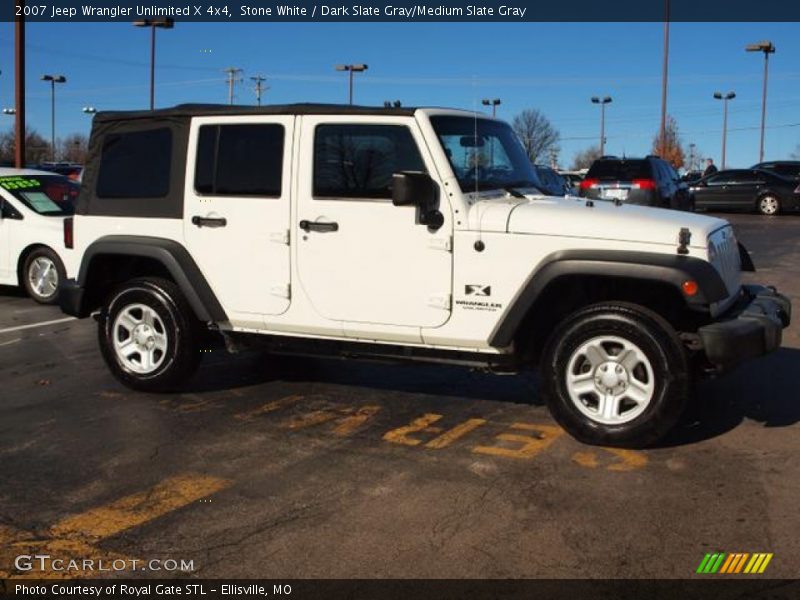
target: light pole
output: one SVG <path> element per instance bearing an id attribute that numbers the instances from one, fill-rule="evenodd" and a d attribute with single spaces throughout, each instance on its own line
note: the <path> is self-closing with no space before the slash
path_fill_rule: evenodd
<path id="1" fill-rule="evenodd" d="M 770 54 L 775 53 L 776 48 L 771 41 L 766 40 L 755 44 L 746 45 L 746 52 L 763 52 L 765 61 L 764 64 L 764 73 L 762 99 L 761 132 L 760 139 L 759 162 L 763 162 L 764 158 L 765 134 L 765 126 L 766 106 L 767 94 L 768 72 L 768 59 Z"/>
<path id="2" fill-rule="evenodd" d="M 659 133 L 659 140 L 658 147 L 659 155 L 664 156 L 664 149 L 666 133 L 667 107 L 668 66 L 669 48 L 670 3 L 670 0 L 665 0 L 665 16 L 663 38 L 663 52 L 662 75 L 661 106 L 661 115 Z"/>
<path id="3" fill-rule="evenodd" d="M 154 94 L 155 72 L 155 58 L 156 36 L 156 28 L 170 29 L 174 27 L 174 20 L 171 18 L 157 18 L 153 19 L 135 20 L 134 25 L 138 27 L 150 27 L 151 31 L 151 44 L 150 79 L 150 110 L 154 110 Z"/>
<path id="4" fill-rule="evenodd" d="M 481 103 L 485 106 L 492 106 L 492 117 L 496 119 L 496 112 L 497 106 L 501 104 L 501 100 L 498 98 L 493 99 L 483 99 Z"/>
<path id="5" fill-rule="evenodd" d="M 728 105 L 728 101 L 734 99 L 737 95 L 731 91 L 724 95 L 716 91 L 713 95 L 714 98 L 723 101 L 723 128 L 722 141 L 721 164 L 723 171 L 726 167 L 726 147 L 727 125 Z"/>
<path id="6" fill-rule="evenodd" d="M 601 109 L 601 117 L 600 140 L 600 157 L 605 155 L 604 149 L 605 143 L 605 105 L 611 103 L 612 99 L 609 95 L 602 98 L 596 96 L 591 98 L 591 102 L 595 104 L 599 104 Z"/>
<path id="7" fill-rule="evenodd" d="M 61 75 L 50 75 L 46 74 L 41 76 L 41 80 L 50 82 L 51 88 L 51 160 L 55 162 L 56 149 L 55 146 L 56 135 L 55 131 L 55 83 L 65 83 L 67 80 L 65 76 Z"/>
<path id="8" fill-rule="evenodd" d="M 363 72 L 369 69 L 367 64 L 341 64 L 334 67 L 338 71 L 345 71 L 349 73 L 349 104 L 353 105 L 353 74 L 356 72 Z"/>

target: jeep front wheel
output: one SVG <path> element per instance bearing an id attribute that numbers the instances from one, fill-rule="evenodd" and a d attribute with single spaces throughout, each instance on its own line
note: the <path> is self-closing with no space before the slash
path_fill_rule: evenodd
<path id="1" fill-rule="evenodd" d="M 144 391 L 164 391 L 178 389 L 193 373 L 200 361 L 200 350 L 197 346 L 199 328 L 191 309 L 177 286 L 170 281 L 157 278 L 141 278 L 124 283 L 112 293 L 100 316 L 98 333 L 102 356 L 115 377 L 128 387 Z"/>
<path id="2" fill-rule="evenodd" d="M 678 421 L 689 397 L 690 379 L 686 353 L 676 333 L 664 319 L 655 313 L 637 305 L 619 302 L 592 305 L 567 318 L 551 336 L 544 352 L 542 364 L 542 380 L 543 392 L 554 418 L 574 437 L 586 443 L 611 446 L 644 447 L 652 444 L 664 436 Z"/>

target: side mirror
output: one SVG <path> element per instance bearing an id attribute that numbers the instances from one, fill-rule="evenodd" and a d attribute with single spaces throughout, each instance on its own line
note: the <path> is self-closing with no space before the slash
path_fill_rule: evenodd
<path id="1" fill-rule="evenodd" d="M 438 209 L 438 187 L 427 173 L 412 171 L 406 171 L 393 174 L 392 193 L 392 201 L 395 206 L 417 206 L 416 222 L 436 230 L 444 224 L 444 217 Z"/>

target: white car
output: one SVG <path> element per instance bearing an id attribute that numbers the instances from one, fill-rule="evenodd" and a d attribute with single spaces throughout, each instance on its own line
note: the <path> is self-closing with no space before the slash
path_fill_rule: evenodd
<path id="1" fill-rule="evenodd" d="M 66 252 L 64 240 L 65 230 L 64 219 L 73 213 L 73 205 L 79 186 L 62 176 L 47 172 L 27 169 L 0 168 L 0 284 L 24 287 L 27 293 L 36 301 L 43 304 L 52 304 L 58 301 L 60 283 L 65 279 L 64 256 Z"/>

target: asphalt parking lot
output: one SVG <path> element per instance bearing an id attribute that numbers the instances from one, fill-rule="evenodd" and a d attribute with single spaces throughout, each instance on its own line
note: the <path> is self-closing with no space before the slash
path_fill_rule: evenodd
<path id="1" fill-rule="evenodd" d="M 125 390 L 107 373 L 97 350 L 94 320 L 66 320 L 56 307 L 40 307 L 9 287 L 0 290 L 0 455 L 5 483 L 0 489 L 0 576 L 59 577 L 58 569 L 15 571 L 14 556 L 47 553 L 54 557 L 161 561 L 161 571 L 145 561 L 117 576 L 432 578 L 691 577 L 707 552 L 774 553 L 764 577 L 795 577 L 800 569 L 800 460 L 800 324 L 797 319 L 784 337 L 784 348 L 725 377 L 699 385 L 700 409 L 660 448 L 640 452 L 584 447 L 558 429 L 538 397 L 534 378 L 492 376 L 455 368 L 404 366 L 301 359 L 268 359 L 255 353 L 236 358 L 212 349 L 188 392 L 177 395 L 146 395 Z M 771 283 L 800 303 L 800 218 L 728 215 L 760 270 L 751 279 Z M 172 570 L 170 561 L 192 561 L 191 571 Z"/>

